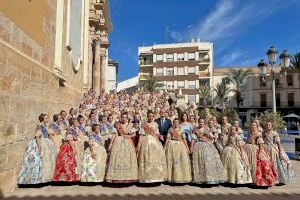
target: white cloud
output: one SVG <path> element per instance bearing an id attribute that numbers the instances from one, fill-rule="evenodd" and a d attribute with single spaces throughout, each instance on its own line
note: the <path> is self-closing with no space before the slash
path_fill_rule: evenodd
<path id="1" fill-rule="evenodd" d="M 221 59 L 221 65 L 223 66 L 227 65 L 231 63 L 233 63 L 238 60 L 242 58 L 242 57 L 246 57 L 246 54 L 241 52 L 242 51 L 236 50 L 232 52 L 227 55 L 223 56 Z"/>
<path id="2" fill-rule="evenodd" d="M 283 9 L 287 6 L 297 2 L 297 0 L 281 1 L 283 0 L 253 0 L 249 1 L 233 0 L 219 0 L 215 6 L 209 12 L 205 18 L 199 21 L 191 27 L 190 25 L 184 31 L 171 31 L 170 36 L 175 40 L 179 41 L 188 40 L 191 38 L 199 38 L 203 41 L 215 42 L 215 57 L 221 54 L 230 47 L 233 43 L 238 42 L 239 36 L 253 26 L 258 24 L 270 17 L 276 12 Z M 241 65 L 253 65 L 254 57 L 250 58 L 249 54 L 239 50 L 234 50 L 218 59 L 220 61 L 219 65 L 232 65 L 236 64 Z"/>
<path id="3" fill-rule="evenodd" d="M 230 37 L 235 35 L 239 35 L 241 32 L 250 27 L 261 22 L 280 9 L 284 8 L 284 6 L 291 3 L 293 1 L 287 2 L 283 2 L 279 0 L 244 1 L 234 0 L 219 0 L 217 4 L 212 9 L 205 18 L 199 21 L 196 25 L 187 27 L 183 32 L 175 31 L 171 31 L 170 35 L 173 39 L 178 40 L 188 39 L 197 37 L 204 41 L 213 41 L 219 40 Z"/>

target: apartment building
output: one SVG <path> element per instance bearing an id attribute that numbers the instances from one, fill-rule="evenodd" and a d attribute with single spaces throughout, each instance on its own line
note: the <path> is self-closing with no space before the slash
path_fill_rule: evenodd
<path id="1" fill-rule="evenodd" d="M 261 73 L 259 68 L 255 66 L 251 67 L 237 67 L 215 68 L 214 69 L 212 80 L 212 87 L 216 87 L 217 84 L 223 81 L 227 82 L 230 89 L 234 89 L 234 85 L 228 80 L 227 75 L 231 69 L 241 69 L 245 70 L 250 69 L 254 74 L 250 76 L 245 80 L 245 84 L 242 88 L 242 95 L 243 101 L 240 105 L 240 116 L 243 122 L 247 119 L 257 115 L 261 112 L 267 111 L 272 111 L 273 100 L 272 99 L 272 83 L 270 79 L 265 82 L 262 81 L 260 74 Z M 277 111 L 284 115 L 292 113 L 300 114 L 300 90 L 299 73 L 294 70 L 288 70 L 286 74 L 283 73 L 277 76 L 275 80 L 276 86 L 276 103 Z M 229 92 L 228 99 L 227 106 L 235 108 L 236 104 L 234 97 L 234 92 Z M 215 93 L 213 96 L 216 97 Z"/>
<path id="2" fill-rule="evenodd" d="M 200 98 L 198 89 L 203 86 L 211 86 L 211 81 L 213 69 L 213 43 L 206 42 L 202 42 L 198 39 L 186 43 L 164 44 L 158 44 L 151 46 L 139 47 L 138 51 L 139 59 L 139 81 L 144 80 L 149 75 L 155 76 L 164 86 L 159 89 L 168 90 L 172 90 L 178 94 L 180 89 L 184 97 L 185 103 L 192 102 L 199 102 Z"/>

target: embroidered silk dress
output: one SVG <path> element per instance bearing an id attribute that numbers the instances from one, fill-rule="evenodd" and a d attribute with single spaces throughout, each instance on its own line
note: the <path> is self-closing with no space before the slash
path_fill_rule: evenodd
<path id="1" fill-rule="evenodd" d="M 167 137 L 169 141 L 166 148 L 166 157 L 167 161 L 168 177 L 168 182 L 179 183 L 186 183 L 191 182 L 192 178 L 191 173 L 191 167 L 189 155 L 189 152 L 186 146 L 183 141 L 185 140 L 185 135 L 182 129 L 176 130 L 170 127 Z"/>
<path id="2" fill-rule="evenodd" d="M 32 138 L 28 143 L 25 150 L 23 157 L 23 161 L 21 169 L 19 173 L 18 182 L 18 184 L 37 184 L 42 183 L 42 163 L 39 149 L 35 138 Z M 36 132 L 36 136 L 38 136 L 40 141 L 41 133 L 42 132 Z"/>
<path id="3" fill-rule="evenodd" d="M 39 150 L 35 139 L 30 140 L 25 151 L 23 160 L 23 164 L 21 170 L 19 174 L 19 179 L 18 184 L 33 184 L 51 182 L 53 177 L 55 166 L 56 152 L 56 148 L 53 142 L 49 138 L 49 131 L 48 127 L 41 123 L 37 126 L 36 131 L 36 135 L 39 141 L 41 150 Z"/>
<path id="4" fill-rule="evenodd" d="M 109 145 L 111 141 L 112 135 L 114 133 L 116 133 L 116 131 L 114 127 L 110 124 L 106 122 L 107 123 L 99 124 L 100 133 L 101 137 L 102 142 L 103 141 L 105 149 L 108 149 Z"/>
<path id="5" fill-rule="evenodd" d="M 73 142 L 75 149 L 76 147 L 76 152 L 75 156 L 76 160 L 76 167 L 77 173 L 79 177 L 81 176 L 81 172 L 83 163 L 85 146 L 88 146 L 88 138 L 85 133 L 80 130 L 79 127 L 76 129 L 72 127 L 69 130 L 70 133 L 73 137 L 72 144 Z"/>
<path id="6" fill-rule="evenodd" d="M 276 170 L 274 167 L 273 162 L 271 162 L 270 157 L 266 154 L 264 150 L 259 154 L 259 149 L 258 145 L 263 144 L 264 142 L 260 133 L 258 132 L 257 134 L 253 134 L 249 136 L 247 143 L 245 146 L 245 151 L 248 157 L 249 163 L 251 167 L 251 172 L 253 183 L 259 186 L 272 186 L 276 184 L 277 182 L 277 175 L 278 175 Z"/>
<path id="7" fill-rule="evenodd" d="M 224 149 L 224 147 L 222 137 L 222 133 L 220 127 L 219 128 L 213 127 L 214 128 L 210 128 L 210 131 L 214 138 L 216 138 L 213 140 L 215 140 L 214 144 L 220 155 L 221 155 Z"/>
<path id="8" fill-rule="evenodd" d="M 52 129 L 53 133 L 52 140 L 56 147 L 56 151 L 59 152 L 60 147 L 62 143 L 63 137 L 62 139 L 61 130 L 61 126 L 54 122 L 54 123 L 51 124 L 50 127 Z"/>
<path id="9" fill-rule="evenodd" d="M 232 125 L 229 123 L 225 124 L 222 124 L 221 127 L 221 134 L 219 136 L 220 142 L 221 140 L 223 144 L 223 148 L 226 146 L 228 138 L 229 130 Z"/>
<path id="10" fill-rule="evenodd" d="M 107 156 L 105 148 L 104 148 L 99 135 L 94 132 L 90 135 L 89 140 L 89 147 L 85 151 L 82 170 L 81 177 L 81 181 L 84 182 L 103 182 L 105 177 L 105 173 Z M 93 152 L 95 153 L 95 158 L 93 158 L 91 152 L 91 148 L 93 148 Z"/>
<path id="11" fill-rule="evenodd" d="M 192 159 L 193 167 L 192 165 L 193 171 L 193 182 L 199 184 L 205 183 L 206 184 L 217 184 L 225 182 L 226 178 L 225 177 L 225 171 L 219 154 L 213 143 L 213 141 L 209 138 L 213 138 L 212 133 L 206 128 L 202 129 L 196 128 L 193 132 L 192 136 L 195 143 L 193 150 Z"/>
<path id="12" fill-rule="evenodd" d="M 77 173 L 76 164 L 76 157 L 75 159 L 76 150 L 72 142 L 73 138 L 72 134 L 68 134 L 65 142 L 61 145 L 60 150 L 57 156 L 56 163 L 55 172 L 54 174 L 53 181 L 58 181 L 71 182 L 78 181 L 79 177 Z"/>
<path id="13" fill-rule="evenodd" d="M 188 145 L 190 146 L 192 138 L 191 133 L 193 129 L 193 126 L 189 123 L 184 123 L 183 125 L 183 122 L 180 126 L 180 127 L 183 131 L 185 135 L 186 140 Z"/>
<path id="14" fill-rule="evenodd" d="M 252 183 L 252 178 L 249 164 L 247 155 L 243 148 L 243 142 L 244 144 L 242 137 L 239 135 L 233 135 L 228 137 L 228 143 L 224 150 L 222 155 L 222 159 L 226 173 L 227 180 L 229 183 L 236 184 L 243 184 Z"/>
<path id="15" fill-rule="evenodd" d="M 126 128 L 122 123 L 117 125 L 117 132 L 113 141 L 111 152 L 109 160 L 107 173 L 106 176 L 106 181 L 111 182 L 121 183 L 125 183 L 136 182 L 138 178 L 138 166 L 137 162 L 136 151 L 131 138 L 127 138 L 125 137 L 134 134 L 135 130 L 133 128 L 133 124 L 129 123 Z"/>
<path id="16" fill-rule="evenodd" d="M 269 132 L 264 132 L 263 137 L 265 143 L 264 144 L 265 150 L 271 159 L 273 163 L 274 167 L 278 172 L 278 179 L 279 183 L 284 183 L 284 184 L 288 182 L 292 179 L 295 178 L 295 174 L 293 169 L 292 164 L 283 148 L 278 146 L 277 142 L 280 142 L 280 138 L 278 133 L 275 131 L 271 131 Z M 279 148 L 281 148 L 281 151 L 279 151 Z M 280 159 L 280 153 L 282 154 Z"/>
<path id="17" fill-rule="evenodd" d="M 167 167 L 165 153 L 164 149 L 159 139 L 159 132 L 157 123 L 153 122 L 151 123 L 146 123 L 142 124 L 140 143 L 140 150 L 138 158 L 138 162 L 139 166 L 138 171 L 138 176 L 139 182 L 143 183 L 160 182 L 164 182 L 167 178 Z"/>

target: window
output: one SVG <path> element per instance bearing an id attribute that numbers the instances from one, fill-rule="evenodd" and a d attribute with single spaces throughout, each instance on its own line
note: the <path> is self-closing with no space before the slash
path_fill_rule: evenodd
<path id="1" fill-rule="evenodd" d="M 280 79 L 278 78 L 275 79 L 275 84 L 276 88 L 281 88 L 281 86 Z"/>
<path id="2" fill-rule="evenodd" d="M 157 55 L 156 56 L 156 60 L 159 61 L 163 61 L 163 55 L 159 54 Z"/>
<path id="3" fill-rule="evenodd" d="M 200 79 L 199 81 L 199 85 L 200 87 L 204 87 L 209 86 L 209 79 Z"/>
<path id="4" fill-rule="evenodd" d="M 195 53 L 188 53 L 188 60 L 195 60 Z"/>
<path id="5" fill-rule="evenodd" d="M 276 106 L 278 107 L 282 106 L 279 104 L 281 103 L 280 98 L 280 93 L 276 93 Z"/>
<path id="6" fill-rule="evenodd" d="M 184 89 L 185 87 L 185 81 L 178 81 L 177 84 L 178 89 Z"/>
<path id="7" fill-rule="evenodd" d="M 293 75 L 292 74 L 288 74 L 287 77 L 287 85 L 289 86 L 293 86 Z"/>
<path id="8" fill-rule="evenodd" d="M 167 84 L 167 89 L 173 89 L 174 87 L 174 82 L 172 81 L 168 81 Z"/>
<path id="9" fill-rule="evenodd" d="M 260 94 L 261 101 L 260 104 L 261 102 L 261 107 L 266 107 L 267 105 L 266 101 L 267 103 L 267 97 L 265 93 L 261 93 L 263 94 Z"/>
<path id="10" fill-rule="evenodd" d="M 185 75 L 185 68 L 183 67 L 178 67 L 177 70 L 177 75 Z"/>
<path id="11" fill-rule="evenodd" d="M 189 75 L 194 74 L 195 74 L 196 70 L 195 71 L 195 67 L 188 67 L 188 73 Z"/>
<path id="12" fill-rule="evenodd" d="M 169 62 L 175 61 L 174 60 L 174 55 L 172 54 L 167 54 L 166 57 L 166 61 Z"/>
<path id="13" fill-rule="evenodd" d="M 294 106 L 294 93 L 288 93 L 288 106 Z"/>
<path id="14" fill-rule="evenodd" d="M 173 76 L 174 74 L 174 69 L 172 68 L 167 68 L 167 76 Z"/>
<path id="15" fill-rule="evenodd" d="M 178 54 L 177 56 L 177 60 L 180 61 L 184 61 L 184 54 Z"/>
<path id="16" fill-rule="evenodd" d="M 189 88 L 190 89 L 195 89 L 196 87 L 195 81 L 189 81 L 189 86 L 188 84 Z"/>
<path id="17" fill-rule="evenodd" d="M 196 95 L 188 95 L 188 101 L 189 103 L 196 102 Z"/>
<path id="18" fill-rule="evenodd" d="M 156 75 L 159 76 L 163 76 L 164 74 L 163 75 L 164 69 L 162 68 L 156 68 Z"/>

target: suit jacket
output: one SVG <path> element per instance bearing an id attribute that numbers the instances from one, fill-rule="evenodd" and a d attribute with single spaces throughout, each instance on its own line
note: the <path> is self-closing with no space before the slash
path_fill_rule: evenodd
<path id="1" fill-rule="evenodd" d="M 170 119 L 166 118 L 165 119 L 163 126 L 162 125 L 162 118 L 159 118 L 154 121 L 158 124 L 158 128 L 161 135 L 166 136 L 167 136 L 169 128 L 172 126 L 172 123 Z"/>

